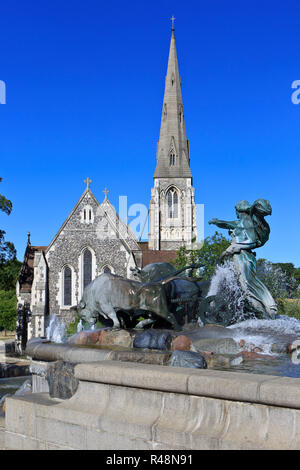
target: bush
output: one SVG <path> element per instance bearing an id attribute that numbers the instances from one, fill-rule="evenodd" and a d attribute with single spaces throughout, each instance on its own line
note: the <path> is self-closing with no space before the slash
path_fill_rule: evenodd
<path id="1" fill-rule="evenodd" d="M 299 285 L 296 279 L 287 271 L 282 269 L 282 268 L 279 264 L 275 264 L 271 262 L 264 259 L 257 259 L 257 275 L 269 290 L 273 297 L 277 303 L 284 299 L 289 299 L 298 298 L 300 294 Z M 281 305 L 281 308 L 286 308 Z"/>
<path id="2" fill-rule="evenodd" d="M 3 330 L 15 331 L 16 327 L 17 315 L 17 303 L 16 294 L 15 290 L 5 291 L 0 289 L 0 331 Z"/>
<path id="3" fill-rule="evenodd" d="M 278 313 L 292 317 L 300 320 L 300 300 L 298 299 L 281 299 L 278 303 Z"/>

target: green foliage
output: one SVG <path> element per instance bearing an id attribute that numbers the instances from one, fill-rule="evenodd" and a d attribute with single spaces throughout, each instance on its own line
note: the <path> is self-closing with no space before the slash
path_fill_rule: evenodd
<path id="1" fill-rule="evenodd" d="M 281 315 L 286 315 L 297 319 L 300 320 L 300 303 L 299 299 L 280 299 L 277 302 L 278 309 L 278 313 Z"/>
<path id="2" fill-rule="evenodd" d="M 4 212 L 8 215 L 11 213 L 12 207 L 12 202 L 9 200 L 5 198 L 6 197 L 0 194 L 0 210 Z M 0 182 L 2 182 L 2 178 L 0 176 Z"/>
<path id="3" fill-rule="evenodd" d="M 280 268 L 288 277 L 293 277 L 294 275 L 295 268 L 293 264 L 294 263 L 272 263 L 273 266 L 276 270 L 276 268 Z"/>
<path id="4" fill-rule="evenodd" d="M 80 321 L 80 317 L 77 315 L 75 319 L 72 323 L 71 322 L 66 330 L 66 334 L 69 336 L 73 335 L 77 333 L 77 328 L 78 324 Z M 95 329 L 99 329 L 103 327 L 102 323 L 98 321 L 95 325 Z M 89 325 L 87 322 L 83 321 L 82 322 L 83 328 L 89 329 Z"/>
<path id="5" fill-rule="evenodd" d="M 197 273 L 194 272 L 194 274 L 206 280 L 210 279 L 213 275 L 216 267 L 220 259 L 221 255 L 231 243 L 228 239 L 218 232 L 216 232 L 213 236 L 205 238 L 202 248 L 195 250 L 189 250 L 185 247 L 182 247 L 177 251 L 177 255 L 173 263 L 177 269 L 181 268 L 194 263 L 203 265 L 203 267 L 199 269 Z"/>
<path id="6" fill-rule="evenodd" d="M 5 231 L 1 230 L 0 231 L 0 264 L 1 264 L 16 258 L 16 250 L 13 244 L 13 243 L 5 241 Z M 11 201 L 5 198 L 6 197 L 0 194 L 0 210 L 8 215 L 10 214 L 12 209 L 12 205 Z M 2 179 L 0 176 L 0 181 L 1 183 Z"/>
<path id="7" fill-rule="evenodd" d="M 76 333 L 77 331 L 77 326 L 79 321 L 79 317 L 75 317 L 77 318 L 72 322 L 70 323 L 66 329 L 66 335 L 70 336 Z"/>
<path id="8" fill-rule="evenodd" d="M 296 268 L 293 263 L 272 263 L 275 268 L 279 268 L 288 276 L 286 277 L 292 278 L 294 279 L 297 285 L 299 285 L 300 283 L 300 268 Z"/>
<path id="9" fill-rule="evenodd" d="M 9 261 L 12 260 L 16 259 L 16 250 L 13 243 L 6 241 L 4 236 L 5 232 L 6 231 L 0 230 L 0 265 Z"/>
<path id="10" fill-rule="evenodd" d="M 11 259 L 13 260 L 10 260 L 5 263 L 0 264 L 0 290 L 6 290 L 6 291 L 15 289 L 17 280 L 22 264 L 21 262 L 16 259 Z"/>
<path id="11" fill-rule="evenodd" d="M 293 263 L 273 263 L 264 259 L 257 259 L 257 275 L 262 282 L 264 283 L 271 293 L 277 303 L 283 299 L 300 298 L 300 293 L 299 284 L 294 275 L 295 269 Z"/>
<path id="12" fill-rule="evenodd" d="M 0 230 L 0 330 L 7 330 L 14 331 L 16 327 L 17 307 L 17 303 L 15 287 L 18 273 L 19 272 L 21 263 L 16 260 L 16 250 L 12 242 L 5 241 L 5 231 Z M 1 211 L 8 215 L 11 213 L 12 207 L 12 202 L 0 194 L 0 211 Z M 3 180 L 0 176 L 0 182 Z"/>
<path id="13" fill-rule="evenodd" d="M 16 294 L 15 290 L 10 290 L 8 291 L 4 290 L 0 290 L 0 330 L 5 330 L 14 331 L 16 327 L 17 310 L 16 312 L 17 304 Z"/>

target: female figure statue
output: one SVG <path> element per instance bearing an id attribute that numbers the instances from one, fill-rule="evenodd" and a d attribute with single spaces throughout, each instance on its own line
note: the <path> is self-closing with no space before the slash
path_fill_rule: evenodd
<path id="1" fill-rule="evenodd" d="M 214 224 L 221 228 L 229 229 L 229 233 L 232 237 L 231 245 L 221 254 L 221 259 L 227 256 L 231 257 L 237 270 L 239 282 L 246 295 L 246 302 L 245 307 L 247 311 L 260 318 L 274 318 L 277 312 L 277 306 L 271 294 L 265 285 L 261 282 L 256 273 L 256 257 L 253 249 L 263 246 L 269 238 L 270 228 L 264 217 L 271 214 L 272 210 L 270 204 L 267 200 L 258 199 L 252 205 L 247 201 L 239 201 L 235 207 L 237 217 L 237 221 L 225 221 L 216 219 L 212 219 L 208 224 Z"/>

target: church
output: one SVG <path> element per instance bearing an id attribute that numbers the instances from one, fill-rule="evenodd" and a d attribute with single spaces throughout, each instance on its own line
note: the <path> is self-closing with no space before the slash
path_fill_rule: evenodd
<path id="1" fill-rule="evenodd" d="M 176 257 L 176 251 L 182 246 L 189 248 L 197 236 L 193 181 L 190 166 L 189 140 L 187 140 L 174 28 L 174 23 L 172 29 L 166 78 L 159 139 L 157 145 L 156 165 L 154 173 L 154 180 L 149 207 L 149 227 L 148 242 L 140 242 L 127 223 L 123 222 L 110 202 L 106 189 L 104 200 L 99 203 L 91 191 L 89 178 L 85 179 L 86 189 L 48 246 L 32 246 L 29 233 L 23 262 L 17 284 L 17 300 L 19 305 L 30 304 L 31 320 L 28 326 L 28 338 L 44 336 L 50 315 L 56 313 L 59 318 L 64 318 L 67 324 L 73 319 L 72 307 L 79 303 L 84 289 L 94 278 L 104 272 L 109 272 L 128 278 L 132 278 L 132 268 L 141 268 L 153 262 L 170 261 Z"/>

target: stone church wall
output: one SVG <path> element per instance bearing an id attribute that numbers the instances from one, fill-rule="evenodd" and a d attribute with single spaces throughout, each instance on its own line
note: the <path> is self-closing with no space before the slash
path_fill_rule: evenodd
<path id="1" fill-rule="evenodd" d="M 157 250 L 177 250 L 183 246 L 189 247 L 194 239 L 197 237 L 196 219 L 196 208 L 194 200 L 194 188 L 192 187 L 191 178 L 156 178 L 155 185 L 152 191 L 152 197 L 150 205 L 149 224 L 149 248 Z M 170 188 L 174 188 L 178 196 L 178 203 L 177 208 L 178 212 L 178 216 L 173 218 L 168 218 L 168 192 Z"/>
<path id="2" fill-rule="evenodd" d="M 63 270 L 65 266 L 70 266 L 72 273 L 72 306 L 77 305 L 81 298 L 83 290 L 83 252 L 87 248 L 91 251 L 92 257 L 92 279 L 101 274 L 105 266 L 110 268 L 112 273 L 127 277 L 128 265 L 131 261 L 132 255 L 125 247 L 118 235 L 107 222 L 104 211 L 99 211 L 99 205 L 92 195 L 88 191 L 73 212 L 47 251 L 46 256 L 49 270 L 48 275 L 49 282 L 48 286 L 49 294 L 49 314 L 51 315 L 55 313 L 64 317 L 68 323 L 73 319 L 75 312 L 71 310 L 70 306 L 63 306 Z M 91 219 L 88 223 L 84 222 L 83 214 L 84 208 L 92 209 L 92 214 Z M 112 205 L 110 209 L 112 212 Z"/>

